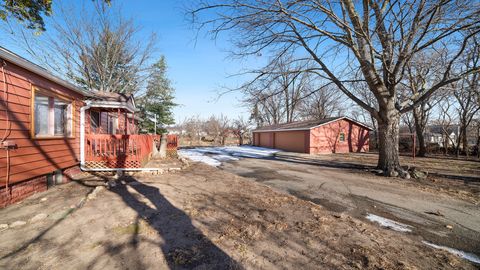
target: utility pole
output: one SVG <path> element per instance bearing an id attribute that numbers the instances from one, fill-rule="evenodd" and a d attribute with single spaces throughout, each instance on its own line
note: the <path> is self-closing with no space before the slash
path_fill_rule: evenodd
<path id="1" fill-rule="evenodd" d="M 155 136 L 157 134 L 156 130 L 157 132 L 157 116 L 155 113 L 154 118 L 154 132 Z"/>

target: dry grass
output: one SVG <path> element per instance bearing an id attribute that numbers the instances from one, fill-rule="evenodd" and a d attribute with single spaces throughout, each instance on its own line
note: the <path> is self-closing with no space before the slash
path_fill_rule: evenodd
<path id="1" fill-rule="evenodd" d="M 401 155 L 400 160 L 403 167 L 410 168 L 416 168 L 428 173 L 427 179 L 420 180 L 416 179 L 404 180 L 405 184 L 415 186 L 419 189 L 430 191 L 446 193 L 476 203 L 480 203 L 480 160 L 476 159 L 458 158 L 442 156 L 418 157 L 414 157 L 407 155 Z M 367 173 L 359 168 L 375 168 L 378 158 L 378 153 L 336 153 L 338 154 L 316 155 L 294 154 L 297 156 L 320 163 L 327 163 L 334 166 L 342 166 L 355 168 L 353 172 Z"/>

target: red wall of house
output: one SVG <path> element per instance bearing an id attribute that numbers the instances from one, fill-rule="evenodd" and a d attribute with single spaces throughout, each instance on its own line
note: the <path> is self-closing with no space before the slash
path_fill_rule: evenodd
<path id="1" fill-rule="evenodd" d="M 17 148 L 9 150 L 10 183 L 11 185 L 39 177 L 57 170 L 71 167 L 79 163 L 79 133 L 80 127 L 79 123 L 80 109 L 83 104 L 81 95 L 7 61 L 5 68 L 7 95 L 6 101 L 3 95 L 4 86 L 3 75 L 0 69 L 0 140 L 7 133 L 7 140 L 16 144 Z M 62 138 L 32 139 L 30 132 L 32 121 L 32 112 L 31 103 L 33 86 L 74 100 L 73 138 Z M 7 168 L 7 151 L 0 147 L 0 192 L 4 192 Z M 10 124 L 7 123 L 7 103 L 8 107 Z"/>
<path id="2" fill-rule="evenodd" d="M 359 152 L 369 152 L 369 144 L 368 129 L 353 122 L 343 119 L 312 129 L 310 133 L 310 145 L 309 152 L 313 154 L 324 153 L 336 153 Z M 339 138 L 342 131 L 345 135 L 345 141 L 341 142 Z"/>

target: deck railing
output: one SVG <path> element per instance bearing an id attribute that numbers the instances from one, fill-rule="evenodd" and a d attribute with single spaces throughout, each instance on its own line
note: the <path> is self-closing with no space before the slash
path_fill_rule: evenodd
<path id="1" fill-rule="evenodd" d="M 173 134 L 169 134 L 168 136 L 167 134 L 167 147 L 166 152 L 167 150 L 167 156 L 171 157 L 175 157 L 177 156 L 178 140 L 178 136 Z"/>
<path id="2" fill-rule="evenodd" d="M 85 137 L 85 162 L 87 167 L 104 168 L 140 168 L 147 162 L 153 152 L 154 142 L 158 142 L 160 137 L 159 135 L 149 135 L 145 134 L 135 135 L 121 135 L 99 134 L 87 134 Z"/>

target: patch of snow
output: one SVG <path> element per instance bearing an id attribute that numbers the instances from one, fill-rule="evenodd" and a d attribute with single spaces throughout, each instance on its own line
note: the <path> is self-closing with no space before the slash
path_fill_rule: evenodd
<path id="1" fill-rule="evenodd" d="M 9 228 L 9 225 L 7 224 L 0 224 L 0 232 Z"/>
<path id="2" fill-rule="evenodd" d="M 210 157 L 203 153 L 199 152 L 194 149 L 183 149 L 178 151 L 179 156 L 187 158 L 195 162 L 201 162 L 211 166 L 220 166 L 221 162 Z"/>
<path id="3" fill-rule="evenodd" d="M 240 160 L 238 159 L 243 157 L 250 158 L 265 158 L 273 155 L 282 150 L 259 147 L 249 146 L 227 146 L 223 147 L 200 147 L 189 149 L 180 149 L 178 152 L 179 156 L 183 157 L 188 158 L 193 161 L 200 162 L 204 163 L 211 166 L 219 166 L 223 163 L 221 162 Z"/>
<path id="4" fill-rule="evenodd" d="M 37 222 L 42 220 L 46 218 L 48 215 L 44 213 L 40 213 L 36 215 L 32 218 L 30 220 L 31 223 Z"/>
<path id="5" fill-rule="evenodd" d="M 371 221 L 374 222 L 379 223 L 381 226 L 389 228 L 396 231 L 403 232 L 411 232 L 413 227 L 412 226 L 401 223 L 379 216 L 372 214 L 367 214 L 366 218 Z"/>
<path id="6" fill-rule="evenodd" d="M 460 257 L 472 262 L 479 264 L 480 264 L 480 257 L 475 254 L 466 252 L 452 248 L 447 247 L 443 246 L 436 245 L 432 243 L 425 241 L 423 241 L 421 242 L 433 248 L 443 250 Z"/>
<path id="7" fill-rule="evenodd" d="M 9 225 L 10 228 L 14 228 L 22 226 L 26 224 L 26 222 L 24 221 L 16 221 Z"/>

